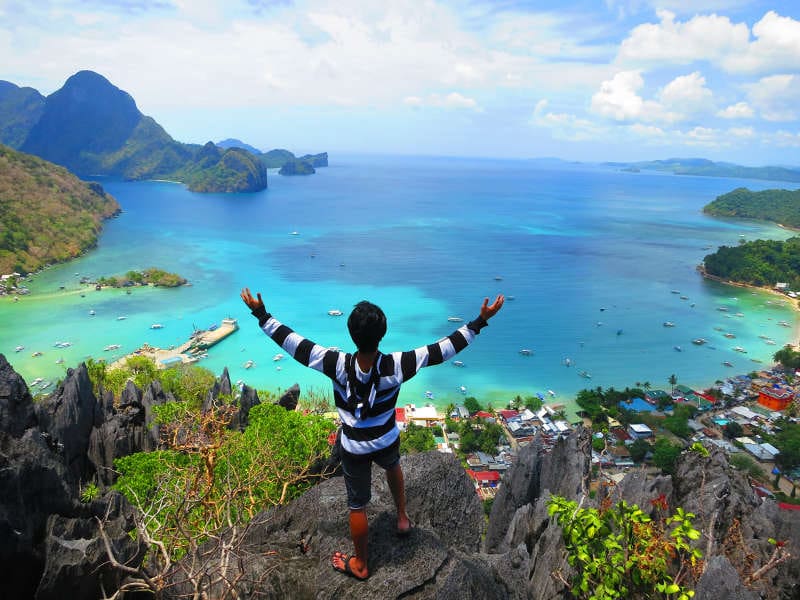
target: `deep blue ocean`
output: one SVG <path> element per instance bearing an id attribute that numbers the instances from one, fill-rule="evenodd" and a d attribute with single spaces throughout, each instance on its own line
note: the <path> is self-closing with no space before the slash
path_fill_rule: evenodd
<path id="1" fill-rule="evenodd" d="M 243 286 L 262 292 L 268 309 L 279 319 L 318 343 L 351 349 L 345 318 L 354 304 L 365 298 L 382 306 L 390 324 L 383 351 L 410 349 L 435 341 L 457 327 L 447 317 L 475 318 L 483 298 L 503 292 L 509 300 L 472 346 L 459 355 L 463 367 L 446 364 L 425 370 L 405 386 L 400 401 L 422 403 L 428 390 L 440 406 L 469 394 L 498 406 L 517 395 L 541 395 L 569 404 L 579 388 L 647 383 L 665 389 L 672 373 L 684 384 L 703 386 L 732 374 L 749 372 L 767 365 L 775 349 L 795 338 L 795 313 L 786 301 L 772 295 L 706 281 L 694 270 L 705 254 L 743 239 L 790 237 L 788 232 L 767 224 L 709 218 L 700 209 L 720 194 L 742 186 L 757 190 L 788 184 L 643 172 L 631 173 L 586 164 L 547 166 L 531 161 L 333 155 L 330 166 L 309 177 L 282 177 L 270 171 L 268 190 L 253 194 L 196 194 L 175 183 L 98 180 L 121 204 L 124 213 L 107 223 L 97 248 L 75 261 L 47 269 L 31 282 L 32 295 L 18 302 L 0 301 L 0 349 L 29 382 L 36 377 L 54 381 L 86 357 L 110 359 L 147 343 L 161 347 L 184 342 L 195 327 L 204 328 L 228 315 L 238 319 L 242 329 L 214 348 L 201 364 L 219 374 L 226 365 L 234 379 L 262 389 L 281 391 L 297 381 L 303 390 L 329 391 L 326 378 L 286 360 L 272 361 L 280 349 L 262 334 L 238 295 Z M 110 275 L 152 266 L 182 274 L 193 285 L 176 289 L 103 290 L 78 293 L 80 276 Z M 116 353 L 102 350 L 111 343 L 122 346 Z M 700 336 L 709 342 L 699 347 L 691 342 Z M 343 310 L 343 317 L 328 316 L 331 309 Z M 54 348 L 57 341 L 70 341 L 70 347 Z"/>

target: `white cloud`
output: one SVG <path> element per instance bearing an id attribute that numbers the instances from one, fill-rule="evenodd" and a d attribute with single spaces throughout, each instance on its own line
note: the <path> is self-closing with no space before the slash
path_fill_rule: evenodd
<path id="1" fill-rule="evenodd" d="M 728 17 L 715 15 L 698 15 L 685 22 L 676 21 L 674 13 L 661 9 L 658 13 L 660 23 L 645 23 L 634 28 L 628 38 L 622 41 L 617 58 L 619 64 L 642 65 L 660 64 L 665 62 L 673 64 L 687 64 L 698 60 L 719 61 L 734 52 L 741 52 L 747 45 L 749 37 L 749 30 L 746 24 L 733 24 Z"/>
<path id="2" fill-rule="evenodd" d="M 417 96 L 409 96 L 403 99 L 404 104 L 417 108 L 427 106 L 439 108 L 454 109 L 466 109 L 481 112 L 482 110 L 477 101 L 473 99 L 456 92 L 452 92 L 446 95 L 434 93 L 424 98 Z"/>
<path id="3" fill-rule="evenodd" d="M 800 147 L 800 132 L 793 133 L 783 130 L 779 130 L 770 136 L 769 143 L 782 147 Z"/>
<path id="4" fill-rule="evenodd" d="M 792 74 L 783 74 L 761 78 L 758 82 L 746 85 L 750 102 L 759 113 L 761 117 L 768 121 L 794 121 L 800 116 L 800 76 Z"/>
<path id="5" fill-rule="evenodd" d="M 755 137 L 756 133 L 753 127 L 740 127 L 738 128 L 734 127 L 727 130 L 730 135 L 740 138 L 750 139 Z"/>
<path id="6" fill-rule="evenodd" d="M 594 113 L 621 121 L 635 119 L 639 119 L 645 111 L 645 100 L 636 92 L 643 87 L 644 81 L 639 71 L 625 71 L 617 73 L 611 80 L 603 81 L 599 90 L 592 96 L 591 108 Z"/>
<path id="7" fill-rule="evenodd" d="M 753 109 L 747 102 L 741 101 L 717 112 L 716 115 L 722 118 L 729 119 L 741 119 L 753 117 L 754 113 Z"/>
<path id="8" fill-rule="evenodd" d="M 664 106 L 680 114 L 695 113 L 708 109 L 712 104 L 712 91 L 706 87 L 706 80 L 698 71 L 691 74 L 677 77 L 665 86 L 659 93 L 659 99 Z"/>
<path id="9" fill-rule="evenodd" d="M 778 72 L 786 70 L 796 70 L 800 64 L 800 21 L 787 17 L 780 16 L 775 11 L 769 11 L 764 17 L 753 26 L 753 35 L 756 39 L 745 47 L 742 51 L 731 54 L 723 60 L 722 65 L 728 71 L 738 73 L 751 73 Z"/>
<path id="10" fill-rule="evenodd" d="M 552 136 L 556 139 L 571 141 L 594 141 L 603 139 L 608 133 L 608 128 L 600 124 L 576 116 L 568 113 L 557 113 L 547 110 L 549 103 L 547 99 L 540 99 L 536 105 L 530 123 L 533 125 L 549 129 Z"/>

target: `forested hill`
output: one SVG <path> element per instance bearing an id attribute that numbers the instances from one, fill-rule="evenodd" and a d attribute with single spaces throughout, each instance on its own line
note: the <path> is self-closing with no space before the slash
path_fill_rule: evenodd
<path id="1" fill-rule="evenodd" d="M 104 219 L 115 215 L 121 209 L 115 199 L 106 193 L 99 184 L 81 181 L 66 169 L 31 155 L 15 151 L 0 144 L 0 274 L 19 272 L 23 274 L 34 271 L 46 264 L 73 258 L 95 244 Z"/>
<path id="2" fill-rule="evenodd" d="M 738 188 L 730 192 L 720 196 L 704 207 L 703 212 L 714 216 L 737 217 L 763 220 L 775 222 L 791 228 L 800 228 L 800 190 L 773 189 L 756 192 L 751 191 L 746 188 Z"/>
<path id="3" fill-rule="evenodd" d="M 764 287 L 772 287 L 779 282 L 786 282 L 790 290 L 800 290 L 800 237 L 794 237 L 785 241 L 765 240 L 756 240 L 733 247 L 722 246 L 714 253 L 704 257 L 704 269 L 707 274 L 729 281 Z"/>
<path id="4" fill-rule="evenodd" d="M 63 166 L 80 176 L 100 174 L 133 179 L 169 179 L 183 182 L 193 191 L 216 192 L 238 192 L 259 191 L 267 186 L 266 170 L 259 159 L 247 151 L 235 149 L 211 152 L 204 146 L 177 142 L 153 119 L 142 114 L 129 94 L 113 85 L 103 76 L 91 71 L 81 71 L 68 78 L 63 87 L 44 99 L 33 90 L 26 91 L 8 82 L 0 82 L 0 142 Z"/>

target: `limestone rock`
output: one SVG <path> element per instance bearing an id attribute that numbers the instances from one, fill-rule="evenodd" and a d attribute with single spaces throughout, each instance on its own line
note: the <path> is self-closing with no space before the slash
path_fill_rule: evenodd
<path id="1" fill-rule="evenodd" d="M 32 398 L 25 382 L 13 369 L 4 355 L 0 353 L 0 431 L 4 432 L 14 438 L 20 437 L 26 430 L 36 424 Z"/>
<path id="2" fill-rule="evenodd" d="M 278 404 L 291 411 L 295 410 L 299 401 L 300 391 L 299 384 L 295 383 L 283 393 L 278 401 Z"/>

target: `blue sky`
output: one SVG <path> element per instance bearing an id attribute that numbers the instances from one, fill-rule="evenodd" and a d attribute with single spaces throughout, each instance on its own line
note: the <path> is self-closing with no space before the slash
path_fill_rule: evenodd
<path id="1" fill-rule="evenodd" d="M 80 68 L 98 71 L 134 97 L 141 111 L 155 118 L 175 139 L 195 143 L 235 136 L 263 150 L 281 146 L 297 152 L 353 152 L 522 157 L 555 156 L 572 160 L 625 160 L 696 156 L 742 163 L 800 165 L 800 2 L 747 0 L 494 0 L 426 0 L 379 2 L 372 0 L 37 0 L 0 0 L 0 78 L 50 94 Z"/>

